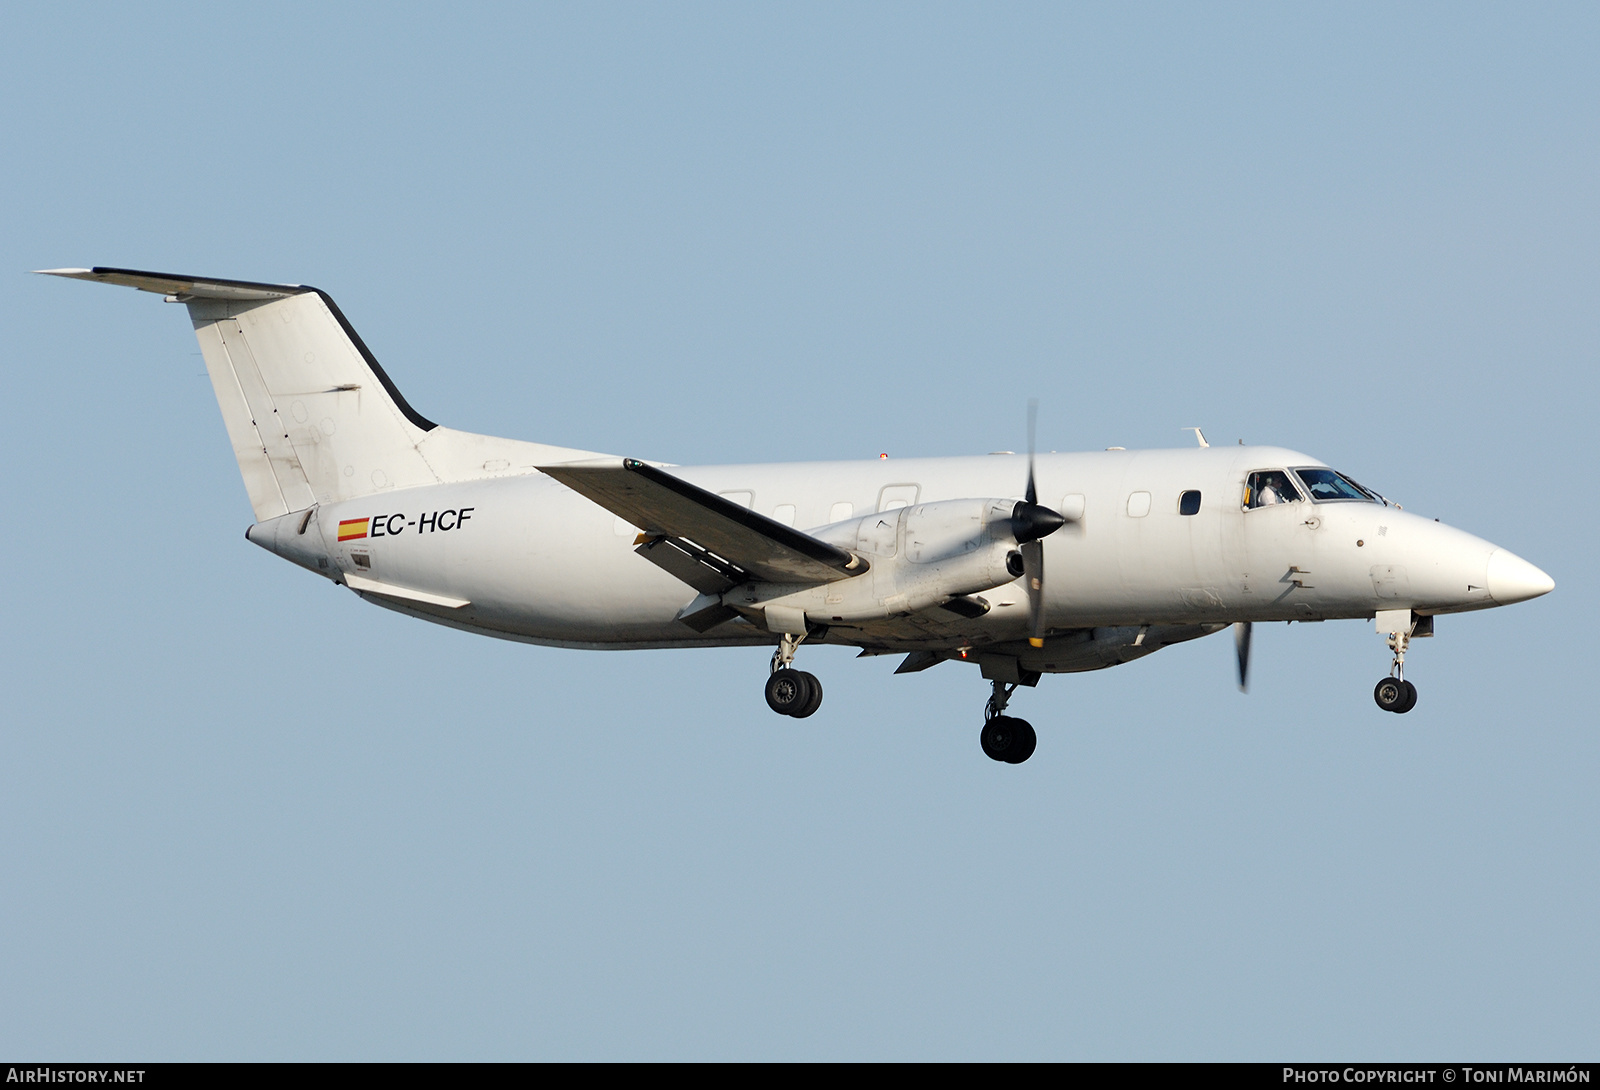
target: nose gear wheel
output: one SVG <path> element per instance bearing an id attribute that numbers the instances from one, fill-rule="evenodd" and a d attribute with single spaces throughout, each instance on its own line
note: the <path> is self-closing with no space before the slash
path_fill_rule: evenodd
<path id="1" fill-rule="evenodd" d="M 1411 682 L 1395 677 L 1386 677 L 1379 682 L 1374 690 L 1374 699 L 1378 706 L 1383 710 L 1401 714 L 1410 711 L 1417 703 L 1417 690 Z"/>

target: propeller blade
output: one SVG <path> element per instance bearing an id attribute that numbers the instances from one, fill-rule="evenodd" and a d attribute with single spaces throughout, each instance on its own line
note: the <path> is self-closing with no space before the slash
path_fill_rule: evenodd
<path id="1" fill-rule="evenodd" d="M 1038 400 L 1034 398 L 1029 400 L 1028 415 L 1028 474 L 1025 498 L 1030 507 L 1037 506 L 1037 493 L 1035 477 L 1035 447 Z"/>
<path id="2" fill-rule="evenodd" d="M 1252 632 L 1252 622 L 1238 622 L 1233 625 L 1235 640 L 1238 670 L 1239 688 L 1241 692 L 1247 692 L 1247 688 Z"/>
<path id="3" fill-rule="evenodd" d="M 1044 572 L 1042 539 L 1065 524 L 1066 520 L 1060 513 L 1038 504 L 1035 468 L 1036 433 L 1038 398 L 1031 398 L 1028 405 L 1028 474 L 1024 501 L 1017 504 L 1013 511 L 1012 528 L 1022 554 L 1029 609 L 1029 644 L 1037 649 L 1044 644 L 1043 594 Z"/>
<path id="4" fill-rule="evenodd" d="M 1024 576 L 1028 596 L 1029 618 L 1029 644 L 1037 648 L 1043 646 L 1044 627 L 1043 620 L 1043 585 L 1044 573 L 1042 540 L 1034 539 L 1022 543 L 1020 549 L 1023 558 Z"/>

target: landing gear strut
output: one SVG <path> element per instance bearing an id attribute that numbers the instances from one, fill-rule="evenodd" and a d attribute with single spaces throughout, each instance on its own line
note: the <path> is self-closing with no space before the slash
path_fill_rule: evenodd
<path id="1" fill-rule="evenodd" d="M 1027 760 L 1034 752 L 1037 742 L 1036 732 L 1027 721 L 1003 714 L 1017 684 L 993 681 L 993 693 L 986 706 L 984 725 L 980 734 L 980 744 L 985 754 L 993 760 L 1018 765 Z"/>
<path id="2" fill-rule="evenodd" d="M 1381 680 L 1374 689 L 1374 700 L 1382 710 L 1402 714 L 1410 711 L 1418 701 L 1417 688 L 1410 682 L 1403 679 L 1404 661 L 1410 638 L 1409 632 L 1393 632 L 1388 635 L 1388 645 L 1394 656 L 1390 675 Z"/>
<path id="3" fill-rule="evenodd" d="M 820 681 L 811 673 L 793 669 L 792 663 L 799 644 L 805 639 L 804 635 L 784 634 L 772 658 L 770 675 L 765 686 L 766 701 L 773 711 L 796 718 L 806 718 L 817 711 L 823 699 L 823 690 Z"/>

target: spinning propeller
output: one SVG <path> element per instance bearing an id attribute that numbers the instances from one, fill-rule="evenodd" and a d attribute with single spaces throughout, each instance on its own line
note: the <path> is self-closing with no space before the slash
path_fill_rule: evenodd
<path id="1" fill-rule="evenodd" d="M 1233 624 L 1235 640 L 1238 670 L 1239 690 L 1246 693 L 1249 668 L 1252 632 L 1252 622 L 1245 621 Z"/>
<path id="2" fill-rule="evenodd" d="M 1014 536 L 1019 544 L 1029 605 L 1029 644 L 1036 648 L 1043 646 L 1045 630 L 1043 618 L 1044 565 L 1042 539 L 1060 528 L 1067 520 L 1065 516 L 1038 503 L 1035 463 L 1037 399 L 1031 399 L 1028 412 L 1028 474 L 1025 499 L 1014 506 L 1011 523 Z M 1247 621 L 1234 624 L 1239 690 L 1247 692 L 1253 626 Z"/>
<path id="3" fill-rule="evenodd" d="M 1035 647 L 1042 647 L 1044 634 L 1043 613 L 1044 568 L 1042 539 L 1061 527 L 1068 520 L 1058 512 L 1038 504 L 1035 471 L 1035 436 L 1038 401 L 1034 398 L 1029 402 L 1028 425 L 1028 475 L 1025 500 L 1018 503 L 1013 510 L 1012 527 L 1015 538 L 1020 545 L 1029 605 L 1029 643 Z"/>

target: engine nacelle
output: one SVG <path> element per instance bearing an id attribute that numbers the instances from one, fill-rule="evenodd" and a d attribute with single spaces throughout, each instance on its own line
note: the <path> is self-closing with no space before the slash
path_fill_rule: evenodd
<path id="1" fill-rule="evenodd" d="M 758 582 L 738 586 L 721 595 L 723 603 L 740 611 L 764 610 L 769 630 L 800 633 L 809 624 L 865 622 L 914 612 L 1011 582 L 1021 575 L 1018 540 L 1030 530 L 1025 520 L 1020 530 L 1017 500 L 969 499 L 928 503 L 868 515 L 811 531 L 814 537 L 868 557 L 872 566 L 866 574 L 825 584 L 801 586 Z"/>

